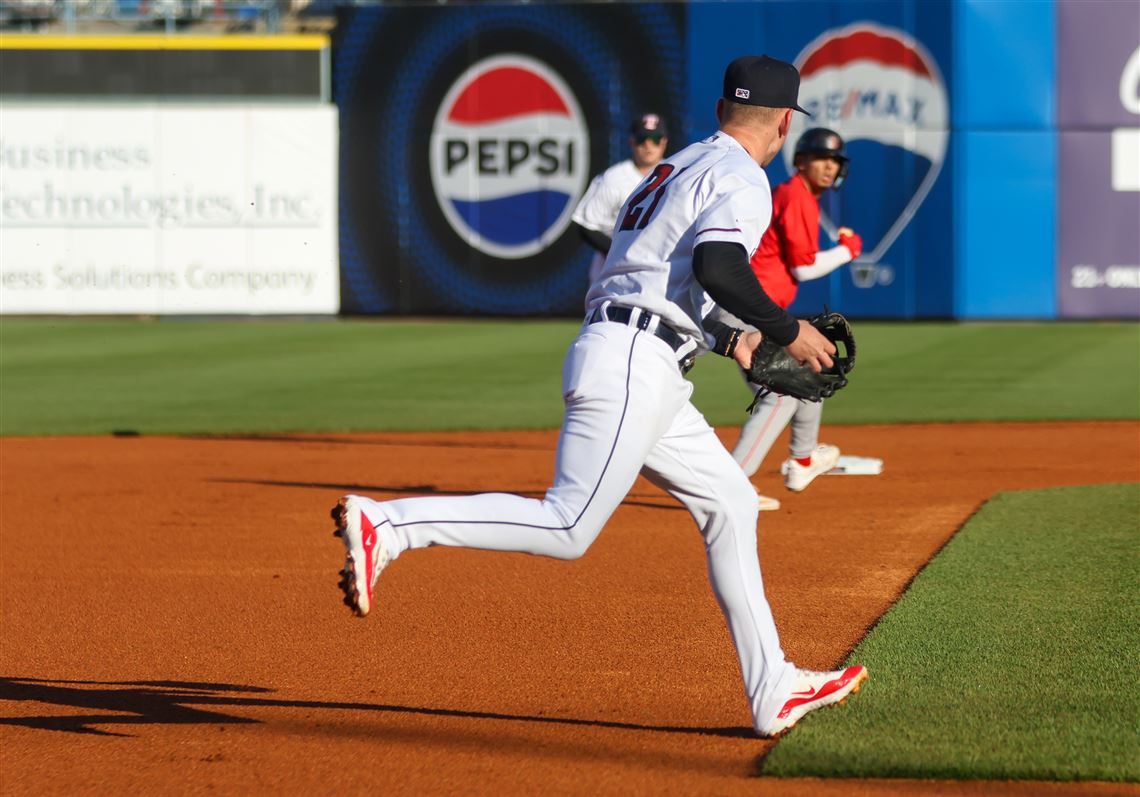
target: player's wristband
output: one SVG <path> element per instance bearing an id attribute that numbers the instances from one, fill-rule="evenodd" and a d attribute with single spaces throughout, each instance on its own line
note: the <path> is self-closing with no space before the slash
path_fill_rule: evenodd
<path id="1" fill-rule="evenodd" d="M 727 357 L 732 357 L 740 337 L 744 334 L 744 330 L 733 327 L 711 318 L 705 318 L 702 323 L 703 328 L 714 337 L 714 343 L 711 349 L 716 354 Z"/>
<path id="2" fill-rule="evenodd" d="M 738 343 L 743 334 L 743 330 L 737 329 L 732 329 L 732 331 L 726 342 L 724 350 L 718 351 L 722 356 L 729 357 L 733 356 Z"/>

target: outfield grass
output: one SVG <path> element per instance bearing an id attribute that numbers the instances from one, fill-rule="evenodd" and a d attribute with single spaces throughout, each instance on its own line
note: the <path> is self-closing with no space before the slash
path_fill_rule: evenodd
<path id="1" fill-rule="evenodd" d="M 813 714 L 776 746 L 763 765 L 766 775 L 793 776 L 1140 781 L 1140 695 L 1134 685 L 1140 665 L 1140 570 L 1137 555 L 1140 484 L 1127 484 L 999 494 L 980 511 L 914 581 L 913 585 L 857 648 L 850 659 L 868 665 L 872 677 L 862 691 L 843 707 Z"/>
<path id="2" fill-rule="evenodd" d="M 0 318 L 0 434 L 100 434 L 123 429 L 154 433 L 550 428 L 560 424 L 560 362 L 579 325 L 575 321 L 461 320 L 193 321 L 189 320 Z M 1130 419 L 1140 417 L 1140 326 L 1133 323 L 1043 324 L 856 323 L 860 348 L 851 386 L 828 402 L 828 423 L 882 423 L 979 420 Z M 750 398 L 731 362 L 709 355 L 694 368 L 695 402 L 715 425 L 739 423 Z"/>

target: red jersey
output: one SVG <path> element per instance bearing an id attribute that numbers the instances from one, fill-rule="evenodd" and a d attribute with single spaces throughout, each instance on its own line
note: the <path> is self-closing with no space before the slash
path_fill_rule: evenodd
<path id="1" fill-rule="evenodd" d="M 791 272 L 794 267 L 813 264 L 818 250 L 820 210 L 818 199 L 813 195 L 804 179 L 798 174 L 776 187 L 773 193 L 773 218 L 750 262 L 752 269 L 769 297 L 782 308 L 786 308 L 794 301 L 799 284 Z"/>

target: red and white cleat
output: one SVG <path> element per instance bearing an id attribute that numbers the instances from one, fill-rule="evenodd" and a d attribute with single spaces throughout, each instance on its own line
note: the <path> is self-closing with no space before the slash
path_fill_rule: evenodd
<path id="1" fill-rule="evenodd" d="M 798 492 L 802 491 L 818 476 L 826 473 L 836 466 L 840 456 L 840 449 L 834 445 L 820 444 L 812 451 L 810 464 L 806 466 L 800 465 L 795 459 L 786 460 L 785 484 L 786 488 L 792 491 Z"/>
<path id="2" fill-rule="evenodd" d="M 820 672 L 799 669 L 791 695 L 775 718 L 766 728 L 758 729 L 762 736 L 774 737 L 782 734 L 791 728 L 805 715 L 813 710 L 844 702 L 848 696 L 858 691 L 869 676 L 867 669 L 860 665 L 854 665 L 843 670 Z"/>
<path id="3" fill-rule="evenodd" d="M 358 616 L 366 616 L 372 607 L 374 586 L 379 574 L 391 560 L 391 556 L 373 525 L 363 513 L 356 498 L 348 495 L 339 501 L 330 513 L 336 524 L 334 534 L 343 540 L 347 554 L 344 568 L 340 573 L 341 579 L 337 584 L 345 593 L 344 603 Z"/>

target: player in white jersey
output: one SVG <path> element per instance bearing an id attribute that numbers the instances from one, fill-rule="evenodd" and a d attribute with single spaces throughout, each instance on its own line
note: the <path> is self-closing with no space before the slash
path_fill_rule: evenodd
<path id="1" fill-rule="evenodd" d="M 599 276 L 611 243 L 614 229 L 621 206 L 648 173 L 661 162 L 668 145 L 668 131 L 664 119 L 655 113 L 647 113 L 635 118 L 630 127 L 629 142 L 631 157 L 611 166 L 593 179 L 571 217 L 584 241 L 595 250 L 589 270 L 588 284 L 592 285 Z"/>
<path id="2" fill-rule="evenodd" d="M 760 55 L 733 60 L 725 72 L 724 95 L 717 103 L 718 133 L 658 165 L 622 207 L 602 275 L 589 291 L 587 319 L 563 362 L 564 417 L 556 455 L 554 482 L 541 500 L 505 494 L 417 498 L 380 502 L 354 495 L 344 497 L 331 513 L 348 552 L 340 583 L 348 606 L 362 616 L 372 609 L 376 577 L 387 564 L 409 551 L 439 545 L 519 552 L 572 560 L 583 555 L 641 473 L 682 502 L 693 515 L 706 546 L 709 579 L 735 643 L 755 731 L 764 736 L 779 735 L 810 710 L 842 701 L 868 677 L 861 665 L 830 672 L 801 671 L 785 658 L 763 587 L 757 553 L 757 496 L 746 476 L 690 401 L 693 385 L 683 377 L 695 355 L 710 350 L 746 363 L 764 335 L 770 335 L 800 361 L 818 370 L 831 365 L 835 347 L 806 322 L 796 322 L 765 295 L 747 262 L 767 224 L 771 209 L 769 186 L 761 166 L 774 159 L 786 137 L 797 101 L 799 75 L 793 65 Z M 760 331 L 750 333 L 718 323 L 705 330 L 704 316 L 715 302 Z"/>

